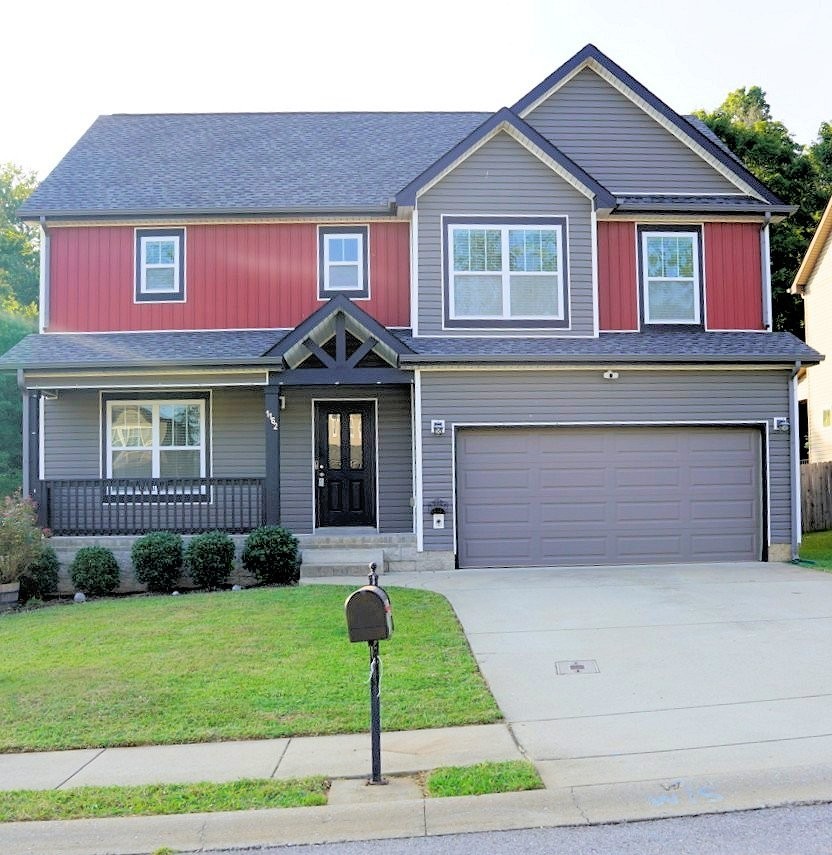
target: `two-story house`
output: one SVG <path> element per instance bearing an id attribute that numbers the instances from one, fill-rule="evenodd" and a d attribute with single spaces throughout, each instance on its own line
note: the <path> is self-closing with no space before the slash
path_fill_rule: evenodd
<path id="1" fill-rule="evenodd" d="M 236 532 L 279 521 L 309 544 L 382 546 L 390 568 L 495 567 L 789 559 L 800 539 L 795 406 L 796 373 L 821 357 L 790 334 L 772 332 L 768 228 L 792 211 L 755 178 L 695 119 L 679 115 L 592 45 L 585 47 L 513 105 L 493 113 L 311 113 L 103 116 L 95 122 L 18 213 L 43 228 L 40 330 L 5 354 L 1 365 L 18 369 L 25 406 L 26 485 L 55 534 L 102 536 L 168 529 L 185 532 L 217 527 Z"/>

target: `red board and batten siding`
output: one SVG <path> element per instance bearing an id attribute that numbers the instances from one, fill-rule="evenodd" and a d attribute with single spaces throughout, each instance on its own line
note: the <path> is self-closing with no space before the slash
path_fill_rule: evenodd
<path id="1" fill-rule="evenodd" d="M 600 331 L 632 331 L 639 329 L 637 292 L 638 286 L 635 223 L 600 221 L 598 227 L 599 324 Z"/>
<path id="2" fill-rule="evenodd" d="M 192 225 L 186 228 L 186 301 L 182 303 L 134 303 L 134 228 L 125 226 L 55 228 L 51 230 L 50 332 L 267 328 L 293 328 L 323 304 L 318 298 L 317 228 L 315 223 Z M 387 326 L 409 327 L 409 223 L 370 223 L 370 299 L 357 302 L 359 306 Z"/>
<path id="3" fill-rule="evenodd" d="M 706 223 L 704 227 L 704 244 L 707 317 L 708 328 L 715 330 L 763 330 L 762 273 L 760 239 L 760 225 L 755 223 Z"/>
<path id="4" fill-rule="evenodd" d="M 760 245 L 760 225 L 755 223 L 709 223 L 704 223 L 703 244 L 707 327 L 713 330 L 762 330 L 762 275 Z M 638 274 L 636 222 L 600 221 L 598 225 L 599 325 L 600 331 L 629 331 L 638 329 Z"/>

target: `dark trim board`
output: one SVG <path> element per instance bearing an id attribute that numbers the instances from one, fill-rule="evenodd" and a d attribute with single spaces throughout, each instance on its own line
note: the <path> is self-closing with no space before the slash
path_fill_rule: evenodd
<path id="1" fill-rule="evenodd" d="M 639 318 L 640 330 L 678 331 L 699 332 L 706 330 L 705 271 L 704 265 L 703 226 L 694 224 L 639 224 L 636 229 L 637 271 L 637 277 L 639 304 Z M 698 324 L 674 324 L 650 323 L 646 322 L 646 296 L 644 279 L 643 234 L 653 232 L 688 232 L 697 234 L 697 249 L 699 269 L 699 302 L 700 320 Z"/>
<path id="2" fill-rule="evenodd" d="M 175 392 L 164 392 L 147 389 L 142 391 L 121 393 L 101 392 L 100 397 L 101 406 L 100 413 L 100 454 L 101 478 L 107 478 L 107 403 L 111 401 L 151 401 L 191 399 L 204 401 L 205 427 L 205 477 L 210 479 L 212 471 L 211 441 L 212 437 L 211 412 L 211 391 L 194 391 L 186 389 Z"/>
<path id="3" fill-rule="evenodd" d="M 134 240 L 134 295 L 136 303 L 149 302 L 184 302 L 186 298 L 186 284 L 185 280 L 186 270 L 185 262 L 186 246 L 185 228 L 146 228 L 142 229 L 135 229 Z M 141 287 L 141 269 L 142 265 L 141 246 L 141 239 L 150 237 L 177 237 L 179 241 L 178 290 L 174 292 L 142 292 Z"/>
<path id="4" fill-rule="evenodd" d="M 443 265 L 443 328 L 448 329 L 529 329 L 569 328 L 570 323 L 570 306 L 568 228 L 567 218 L 562 216 L 542 217 L 530 217 L 506 215 L 489 217 L 477 216 L 443 216 L 441 218 Z M 485 225 L 552 225 L 560 228 L 562 239 L 561 251 L 563 292 L 563 318 L 551 320 L 541 319 L 491 319 L 487 318 L 457 319 L 450 318 L 450 281 L 451 277 L 450 262 L 452 255 L 449 244 L 449 226 L 458 224 Z"/>

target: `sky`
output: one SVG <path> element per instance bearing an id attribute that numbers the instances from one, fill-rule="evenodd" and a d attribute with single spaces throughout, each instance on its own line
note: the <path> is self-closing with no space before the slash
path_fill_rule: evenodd
<path id="1" fill-rule="evenodd" d="M 0 14 L 4 77 L 0 131 L 0 162 L 12 161 L 44 178 L 97 116 L 106 113 L 332 110 L 494 110 L 513 103 L 588 42 L 592 42 L 678 112 L 716 108 L 730 90 L 758 84 L 767 94 L 774 118 L 783 122 L 800 144 L 813 141 L 821 121 L 832 121 L 832 96 L 828 50 L 832 5 L 828 0 L 754 0 L 697 0 L 680 4 L 654 0 L 415 0 L 400 2 L 310 0 L 289 3 L 284 0 L 142 0 L 138 5 L 111 0 L 40 0 L 37 4 L 8 0 Z"/>

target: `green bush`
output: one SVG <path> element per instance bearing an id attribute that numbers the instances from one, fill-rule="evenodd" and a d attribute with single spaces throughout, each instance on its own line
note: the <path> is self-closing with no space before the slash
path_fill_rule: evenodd
<path id="1" fill-rule="evenodd" d="M 139 583 L 146 585 L 149 591 L 158 592 L 169 592 L 174 589 L 181 575 L 183 560 L 183 538 L 178 534 L 163 531 L 150 533 L 135 541 L 131 551 L 131 557 L 136 579 Z"/>
<path id="2" fill-rule="evenodd" d="M 28 567 L 38 559 L 43 549 L 43 532 L 36 525 L 35 507 L 31 500 L 17 493 L 3 499 L 0 509 L 0 584 L 5 583 L 17 582 Z"/>
<path id="3" fill-rule="evenodd" d="M 45 595 L 55 592 L 58 586 L 59 563 L 56 553 L 51 546 L 44 544 L 40 556 L 20 575 L 20 585 L 19 602 L 25 602 L 33 598 L 43 599 Z"/>
<path id="4" fill-rule="evenodd" d="M 120 584 L 120 569 L 112 551 L 103 547 L 91 546 L 79 548 L 69 570 L 70 577 L 76 590 L 92 596 L 103 596 L 113 593 Z"/>
<path id="5" fill-rule="evenodd" d="M 242 563 L 245 569 L 263 584 L 295 585 L 299 579 L 300 557 L 297 539 L 284 528 L 275 526 L 263 526 L 250 533 L 246 539 L 242 555 Z"/>
<path id="6" fill-rule="evenodd" d="M 185 548 L 184 557 L 185 569 L 197 587 L 213 589 L 219 587 L 227 581 L 234 567 L 235 547 L 232 539 L 226 532 L 214 531 L 194 536 Z"/>

